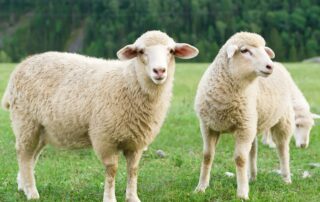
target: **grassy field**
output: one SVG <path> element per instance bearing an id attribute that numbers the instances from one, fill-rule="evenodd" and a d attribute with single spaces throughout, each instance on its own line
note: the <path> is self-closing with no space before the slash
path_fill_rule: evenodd
<path id="1" fill-rule="evenodd" d="M 174 94 L 170 111 L 161 132 L 154 142 L 144 154 L 140 166 L 138 189 L 140 199 L 145 202 L 176 201 L 236 201 L 236 178 L 229 178 L 223 173 L 227 171 L 235 173 L 233 157 L 234 140 L 231 135 L 227 134 L 221 137 L 217 150 L 213 169 L 211 173 L 211 181 L 210 186 L 204 194 L 194 194 L 193 191 L 197 184 L 200 167 L 202 148 L 202 141 L 199 130 L 198 122 L 193 110 L 193 102 L 198 81 L 209 64 L 178 64 L 176 74 Z M 40 195 L 40 201 L 102 201 L 104 176 L 104 168 L 95 156 L 92 150 L 65 151 L 56 149 L 48 146 L 42 154 L 36 168 L 37 185 Z M 287 186 L 282 182 L 281 177 L 271 171 L 278 168 L 278 159 L 275 151 L 264 146 L 259 143 L 258 168 L 258 180 L 250 184 L 250 201 L 320 201 L 320 168 L 311 168 L 309 163 L 320 162 L 320 128 L 319 123 L 312 130 L 310 147 L 304 150 L 295 148 L 293 140 L 291 144 L 291 166 L 293 183 Z M 0 110 L 0 201 L 26 201 L 23 193 L 17 191 L 16 176 L 18 169 L 14 147 L 14 136 L 11 129 L 7 111 Z M 320 64 L 308 64 L 296 63 L 287 65 L 289 70 L 309 101 L 313 112 L 320 113 Z M 125 162 L 122 156 L 116 179 L 116 193 L 118 201 L 124 201 L 126 180 Z M 2 95 L 10 73 L 15 65 L 9 64 L 0 64 L 0 94 Z M 159 158 L 155 153 L 159 148 L 166 153 L 166 158 Z M 303 179 L 302 174 L 304 170 L 308 170 L 313 177 Z"/>

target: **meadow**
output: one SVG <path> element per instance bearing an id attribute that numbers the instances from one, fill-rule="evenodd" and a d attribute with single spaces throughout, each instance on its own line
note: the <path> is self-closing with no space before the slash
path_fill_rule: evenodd
<path id="1" fill-rule="evenodd" d="M 234 142 L 231 134 L 222 135 L 217 149 L 212 172 L 210 186 L 204 194 L 194 194 L 193 192 L 198 182 L 202 152 L 202 141 L 199 129 L 199 125 L 193 109 L 193 102 L 198 82 L 208 65 L 204 63 L 191 64 L 187 63 L 179 63 L 177 66 L 173 98 L 171 107 L 166 120 L 159 135 L 144 154 L 140 164 L 138 184 L 138 195 L 143 202 L 178 201 L 239 201 L 236 197 L 236 179 L 225 176 L 226 171 L 235 173 L 235 166 L 233 158 Z M 36 169 L 37 188 L 40 194 L 40 201 L 102 201 L 104 182 L 104 168 L 91 149 L 68 151 L 47 146 L 40 157 Z M 250 183 L 250 201 L 320 201 L 320 168 L 311 168 L 310 163 L 320 163 L 320 121 L 318 121 L 312 130 L 310 144 L 307 149 L 299 149 L 295 147 L 293 139 L 290 146 L 292 179 L 293 183 L 289 186 L 283 183 L 280 176 L 273 171 L 278 168 L 278 158 L 275 150 L 262 145 L 259 137 L 258 172 L 257 181 Z M 24 194 L 17 191 L 16 176 L 18 169 L 14 147 L 15 139 L 10 124 L 8 112 L 0 110 L 0 202 L 26 201 Z M 320 114 L 320 64 L 290 63 L 286 66 L 310 103 L 312 111 Z M 125 194 L 126 178 L 125 159 L 121 157 L 116 179 L 116 194 L 118 201 L 124 201 Z M 0 95 L 2 95 L 7 83 L 9 76 L 15 65 L 11 64 L 0 64 Z M 160 149 L 166 153 L 165 158 L 160 158 L 155 152 Z M 311 177 L 303 179 L 301 174 L 306 170 L 310 172 Z"/>

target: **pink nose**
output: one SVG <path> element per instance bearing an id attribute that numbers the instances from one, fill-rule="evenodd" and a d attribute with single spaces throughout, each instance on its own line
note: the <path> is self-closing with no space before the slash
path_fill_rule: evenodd
<path id="1" fill-rule="evenodd" d="M 162 77 L 163 75 L 166 71 L 166 69 L 164 68 L 154 68 L 153 71 L 158 77 Z"/>

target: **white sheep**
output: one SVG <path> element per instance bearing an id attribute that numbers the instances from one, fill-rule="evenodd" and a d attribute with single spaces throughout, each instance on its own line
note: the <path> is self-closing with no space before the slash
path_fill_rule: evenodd
<path id="1" fill-rule="evenodd" d="M 205 72 L 199 84 L 195 100 L 195 109 L 200 122 L 200 127 L 203 140 L 203 158 L 199 182 L 195 192 L 204 192 L 209 185 L 210 173 L 217 143 L 221 133 L 230 132 L 234 132 L 235 142 L 235 152 L 234 156 L 236 165 L 237 177 L 237 197 L 244 199 L 248 199 L 249 188 L 247 172 L 248 167 L 251 180 L 256 178 L 257 169 L 256 164 L 257 148 L 256 133 L 270 127 L 276 143 L 280 160 L 280 165 L 283 178 L 286 183 L 291 183 L 289 163 L 289 143 L 294 126 L 294 112 L 290 101 L 289 84 L 289 80 L 290 76 L 283 66 L 274 67 L 273 63 L 270 58 L 274 57 L 273 51 L 269 48 L 265 46 L 265 41 L 260 35 L 246 32 L 241 32 L 232 36 L 220 50 L 213 62 Z"/>
<path id="2" fill-rule="evenodd" d="M 292 78 L 291 81 L 291 86 L 290 90 L 292 98 L 292 103 L 295 115 L 295 127 L 294 136 L 295 142 L 297 147 L 302 148 L 307 148 L 309 144 L 310 134 L 311 129 L 314 124 L 314 119 L 319 119 L 320 117 L 318 114 L 314 114 L 310 112 L 310 107 L 306 99 L 303 94 L 293 80 Z M 273 148 L 275 147 L 275 143 L 273 142 L 271 137 L 270 130 L 267 130 L 263 132 L 262 143 L 269 146 L 269 147 Z M 275 63 L 275 66 L 280 65 L 279 63 Z"/>
<path id="3" fill-rule="evenodd" d="M 137 180 L 138 164 L 144 148 L 151 143 L 159 132 L 165 118 L 170 103 L 175 69 L 175 56 L 186 59 L 195 57 L 198 53 L 197 49 L 189 44 L 177 43 L 166 34 L 159 31 L 149 31 L 137 39 L 134 44 L 128 45 L 118 51 L 117 56 L 124 61 L 100 59 L 67 53 L 49 52 L 30 57 L 19 64 L 12 74 L 2 103 L 4 108 L 9 108 L 14 132 L 16 137 L 16 146 L 19 166 L 18 181 L 18 189 L 24 191 L 28 199 L 35 199 L 39 198 L 33 171 L 39 154 L 44 146 L 48 144 L 64 148 L 82 148 L 92 146 L 95 152 L 105 166 L 106 170 L 104 201 L 116 201 L 115 192 L 115 177 L 117 169 L 119 152 L 123 152 L 127 161 L 127 170 L 128 178 L 126 192 L 126 201 L 140 201 L 137 194 Z"/>

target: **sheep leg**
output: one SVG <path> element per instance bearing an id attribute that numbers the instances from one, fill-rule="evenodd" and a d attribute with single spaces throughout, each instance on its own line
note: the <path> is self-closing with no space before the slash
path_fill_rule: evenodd
<path id="1" fill-rule="evenodd" d="M 249 192 L 249 187 L 247 171 L 248 167 L 248 159 L 252 144 L 256 135 L 256 131 L 246 130 L 235 131 L 236 142 L 235 149 L 235 158 L 237 177 L 237 196 L 242 199 L 246 200 L 250 198 L 248 196 Z"/>
<path id="2" fill-rule="evenodd" d="M 220 134 L 219 132 L 213 131 L 211 130 L 200 121 L 200 127 L 202 135 L 203 141 L 203 158 L 202 162 L 200 175 L 199 180 L 199 182 L 195 190 L 195 192 L 205 192 L 205 189 L 209 186 L 211 167 L 212 169 L 212 163 L 214 159 L 216 146 L 218 142 Z"/>
<path id="3" fill-rule="evenodd" d="M 38 145 L 35 151 L 34 157 L 33 158 L 34 164 L 35 166 L 37 162 L 41 152 L 45 146 L 46 144 L 44 140 L 40 138 L 40 140 Z"/>
<path id="4" fill-rule="evenodd" d="M 263 144 L 266 145 L 267 145 L 271 148 L 275 148 L 276 146 L 272 139 L 271 133 L 270 130 L 266 130 L 263 134 L 262 141 Z"/>
<path id="5" fill-rule="evenodd" d="M 28 200 L 33 199 L 39 199 L 39 194 L 37 190 L 35 181 L 34 172 L 35 163 L 34 159 L 37 154 L 37 149 L 39 145 L 39 125 L 32 121 L 23 121 L 17 116 L 13 113 L 12 122 L 13 128 L 16 138 L 16 147 L 19 170 L 17 178 L 18 186 L 18 190 L 23 190 Z"/>
<path id="6" fill-rule="evenodd" d="M 102 159 L 106 169 L 106 175 L 105 184 L 103 201 L 106 202 L 116 202 L 115 189 L 115 178 L 118 166 L 118 155 L 116 154 L 106 154 Z"/>
<path id="7" fill-rule="evenodd" d="M 18 158 L 19 170 L 17 179 L 18 183 L 18 190 L 23 190 L 28 200 L 35 199 L 39 199 L 39 194 L 37 190 L 35 181 L 34 172 L 33 158 L 33 154 L 25 151 L 19 150 L 18 153 Z"/>
<path id="8" fill-rule="evenodd" d="M 271 127 L 272 137 L 276 145 L 279 158 L 280 162 L 280 168 L 283 179 L 285 183 L 290 184 L 291 182 L 290 166 L 290 162 L 289 145 L 291 136 L 293 131 L 293 127 L 290 125 L 290 121 L 286 119 L 282 119 L 277 125 L 272 128 Z"/>
<path id="9" fill-rule="evenodd" d="M 250 162 L 249 173 L 249 177 L 250 181 L 252 181 L 256 180 L 257 170 L 257 152 L 258 148 L 257 137 L 256 137 L 253 142 L 252 145 L 249 155 L 250 159 L 249 157 Z"/>
<path id="10" fill-rule="evenodd" d="M 140 199 L 138 198 L 137 191 L 137 186 L 138 170 L 139 162 L 141 158 L 143 151 L 144 150 L 138 150 L 136 151 L 125 151 L 124 154 L 126 158 L 127 164 L 127 174 L 128 178 L 127 180 L 126 197 L 126 201 L 131 202 L 140 202 Z"/>
<path id="11" fill-rule="evenodd" d="M 89 131 L 90 131 L 89 135 L 91 140 L 92 146 L 96 154 L 99 158 L 105 167 L 106 171 L 104 191 L 103 201 L 106 202 L 116 202 L 115 189 L 115 179 L 118 166 L 118 159 L 119 151 L 116 144 L 112 143 L 106 139 L 105 140 L 106 132 L 104 128 L 100 128 L 96 126 L 100 124 L 94 123 L 95 125 L 90 126 Z"/>
<path id="12" fill-rule="evenodd" d="M 37 146 L 33 156 L 33 164 L 34 168 L 35 168 L 38 158 L 41 152 L 45 145 L 46 145 L 44 141 L 40 139 L 38 146 Z M 23 191 L 23 187 L 22 180 L 20 174 L 20 172 L 18 172 L 17 181 L 18 185 L 18 189 L 19 191 Z"/>

